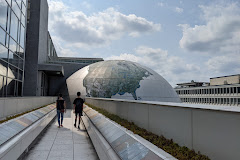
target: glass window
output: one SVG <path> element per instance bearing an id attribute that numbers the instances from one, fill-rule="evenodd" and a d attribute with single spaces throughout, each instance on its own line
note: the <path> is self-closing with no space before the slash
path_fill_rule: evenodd
<path id="1" fill-rule="evenodd" d="M 21 96 L 22 94 L 22 82 L 18 82 L 18 96 Z"/>
<path id="2" fill-rule="evenodd" d="M 236 92 L 237 90 L 236 89 L 238 88 L 234 87 L 233 89 L 233 93 L 238 93 Z"/>
<path id="3" fill-rule="evenodd" d="M 8 75 L 7 74 L 7 72 L 8 64 L 6 62 L 1 59 L 0 60 L 0 74 L 4 76 Z"/>
<path id="4" fill-rule="evenodd" d="M 24 53 L 23 48 L 19 47 L 19 49 L 18 53 L 19 57 L 22 57 L 20 58 L 24 59 Z"/>
<path id="5" fill-rule="evenodd" d="M 18 80 L 22 81 L 23 75 L 23 71 L 19 70 L 18 75 Z"/>
<path id="6" fill-rule="evenodd" d="M 13 50 L 11 51 L 13 52 L 17 52 L 17 45 L 15 41 L 11 38 L 10 37 L 9 49 Z"/>
<path id="7" fill-rule="evenodd" d="M 4 93 L 4 85 L 5 79 L 4 81 L 5 77 L 0 75 L 0 97 L 2 97 Z"/>
<path id="8" fill-rule="evenodd" d="M 22 47 L 22 48 L 26 47 L 24 45 L 25 34 L 24 33 L 25 29 L 21 24 L 21 31 L 20 40 L 20 44 Z"/>
<path id="9" fill-rule="evenodd" d="M 22 11 L 25 16 L 26 14 L 26 8 L 23 2 L 22 5 Z"/>
<path id="10" fill-rule="evenodd" d="M 27 0 L 23 0 L 23 1 L 26 7 L 27 2 L 25 1 Z"/>
<path id="11" fill-rule="evenodd" d="M 11 0 L 6 0 L 10 6 L 11 6 Z"/>
<path id="12" fill-rule="evenodd" d="M 12 3 L 12 8 L 16 15 L 17 15 L 18 19 L 20 19 L 21 13 L 21 11 L 18 5 L 15 0 L 13 0 Z"/>
<path id="13" fill-rule="evenodd" d="M 6 33 L 0 26 L 0 42 L 4 45 L 5 45 Z"/>
<path id="14" fill-rule="evenodd" d="M 21 22 L 23 25 L 24 27 L 25 25 L 25 16 L 23 14 L 21 17 Z"/>
<path id="15" fill-rule="evenodd" d="M 1 44 L 0 45 L 0 58 L 1 58 L 7 61 L 8 53 L 8 49 L 6 48 Z"/>
<path id="16" fill-rule="evenodd" d="M 8 11 L 7 22 L 7 26 L 6 30 L 9 34 L 10 32 L 10 16 L 11 10 L 8 6 Z"/>
<path id="17" fill-rule="evenodd" d="M 21 8 L 21 4 L 22 0 L 16 0 L 17 3 L 20 8 Z"/>
<path id="18" fill-rule="evenodd" d="M 15 14 L 12 12 L 11 15 L 11 29 L 10 33 L 12 37 L 16 40 L 17 40 L 17 36 L 18 26 L 18 20 Z"/>
<path id="19" fill-rule="evenodd" d="M 9 65 L 8 76 L 8 78 L 17 79 L 18 73 L 18 69 L 15 67 L 11 65 Z"/>
<path id="20" fill-rule="evenodd" d="M 7 10 L 8 6 L 5 0 L 0 0 L 0 25 L 5 29 L 6 29 L 6 25 L 7 15 Z"/>
<path id="21" fill-rule="evenodd" d="M 17 67 L 18 67 L 19 57 L 15 54 L 10 51 L 9 52 L 9 63 Z"/>
<path id="22" fill-rule="evenodd" d="M 15 96 L 15 91 L 16 81 L 10 78 L 7 78 L 7 96 Z"/>
<path id="23" fill-rule="evenodd" d="M 18 67 L 23 70 L 23 64 L 24 64 L 22 59 L 20 57 L 19 60 Z"/>

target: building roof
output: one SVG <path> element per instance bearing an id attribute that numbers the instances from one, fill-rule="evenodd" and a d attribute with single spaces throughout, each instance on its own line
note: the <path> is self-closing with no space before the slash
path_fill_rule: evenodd
<path id="1" fill-rule="evenodd" d="M 202 86 L 204 84 L 209 84 L 209 82 L 196 82 L 192 80 L 191 82 L 183 83 L 176 84 L 179 86 L 196 86 L 194 87 L 198 86 Z"/>
<path id="2" fill-rule="evenodd" d="M 234 75 L 223 76 L 217 77 L 213 77 L 209 79 L 212 79 L 219 78 L 226 77 L 239 76 L 240 76 L 240 74 L 236 74 Z"/>

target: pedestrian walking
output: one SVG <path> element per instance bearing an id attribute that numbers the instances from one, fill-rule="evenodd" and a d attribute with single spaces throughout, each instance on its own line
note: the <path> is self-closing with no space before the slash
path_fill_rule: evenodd
<path id="1" fill-rule="evenodd" d="M 64 126 L 62 124 L 63 122 L 64 112 L 66 112 L 66 104 L 64 99 L 63 98 L 61 92 L 58 97 L 58 100 L 56 101 L 57 111 L 58 122 L 59 126 L 58 125 L 59 128 Z"/>
<path id="2" fill-rule="evenodd" d="M 81 96 L 81 93 L 79 92 L 77 92 L 77 98 L 74 100 L 73 105 L 74 103 L 74 108 L 73 112 L 75 113 L 75 122 L 74 127 L 76 127 L 77 118 L 79 115 L 78 129 L 80 129 L 80 124 L 83 108 L 84 99 L 83 99 L 79 96 Z"/>

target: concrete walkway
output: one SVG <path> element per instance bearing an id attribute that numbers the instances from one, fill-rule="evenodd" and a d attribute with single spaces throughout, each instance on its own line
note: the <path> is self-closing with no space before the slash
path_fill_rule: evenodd
<path id="1" fill-rule="evenodd" d="M 67 113 L 64 114 L 63 126 L 62 128 L 58 128 L 57 117 L 55 121 L 55 122 L 51 124 L 45 132 L 40 136 L 38 138 L 37 142 L 24 158 L 24 159 L 29 160 L 79 160 L 77 159 L 86 160 L 97 160 L 99 159 L 95 150 L 90 140 L 84 127 L 81 122 L 80 130 L 76 128 L 73 126 L 74 122 L 75 115 L 73 114 L 72 110 L 67 110 Z"/>

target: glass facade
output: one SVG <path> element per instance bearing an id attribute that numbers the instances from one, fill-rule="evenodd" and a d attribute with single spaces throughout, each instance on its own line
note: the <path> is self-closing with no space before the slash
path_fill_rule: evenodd
<path id="1" fill-rule="evenodd" d="M 48 34 L 48 55 L 49 61 L 57 61 L 58 59 L 58 57 L 54 46 L 53 42 L 49 33 Z"/>
<path id="2" fill-rule="evenodd" d="M 22 88 L 24 79 L 24 75 L 25 49 L 25 34 L 26 23 L 25 21 L 27 1 L 25 0 L 0 0 L 0 97 L 18 96 L 22 96 Z"/>

